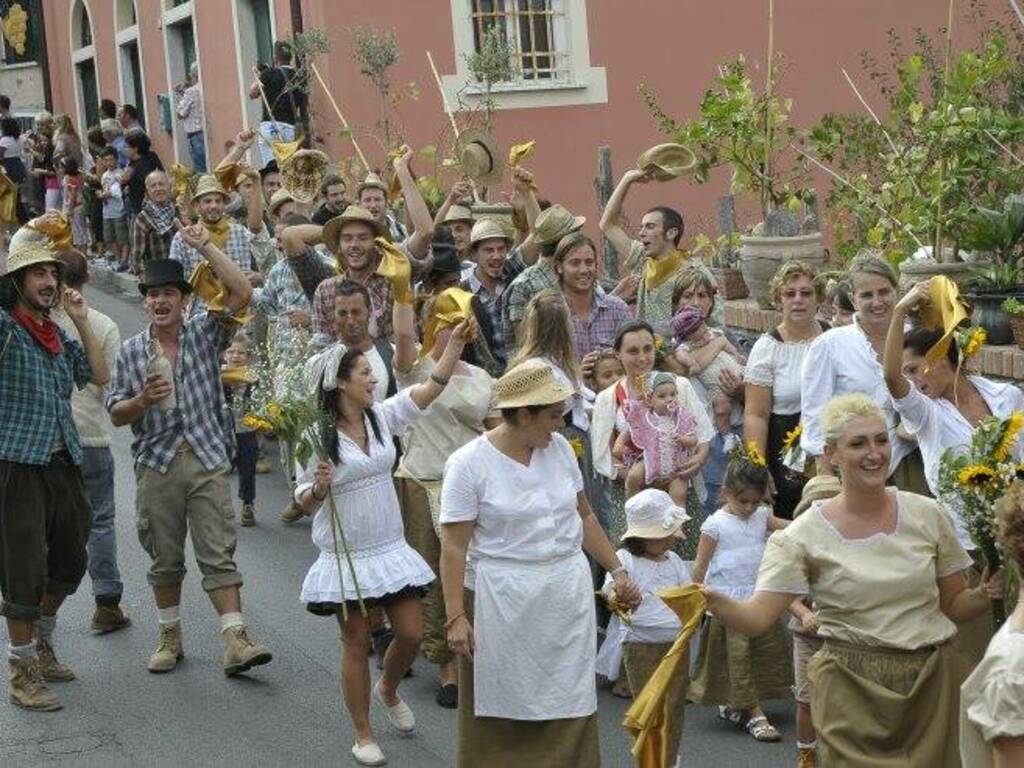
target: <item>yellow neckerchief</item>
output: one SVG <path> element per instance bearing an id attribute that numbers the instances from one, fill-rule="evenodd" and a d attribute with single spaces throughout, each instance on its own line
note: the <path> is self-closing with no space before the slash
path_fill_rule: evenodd
<path id="1" fill-rule="evenodd" d="M 203 225 L 210 235 L 211 241 L 217 248 L 223 251 L 226 245 L 230 230 L 230 222 L 227 216 L 223 216 L 215 223 L 211 223 L 207 221 L 203 220 Z"/>
<path id="2" fill-rule="evenodd" d="M 644 283 L 647 290 L 654 290 L 673 274 L 679 270 L 688 258 L 687 252 L 680 250 L 673 250 L 663 257 L 657 258 L 647 258 L 645 265 Z"/>

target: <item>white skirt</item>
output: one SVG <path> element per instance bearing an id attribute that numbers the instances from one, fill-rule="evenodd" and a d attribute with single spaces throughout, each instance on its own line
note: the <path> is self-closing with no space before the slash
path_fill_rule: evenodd
<path id="1" fill-rule="evenodd" d="M 396 593 L 407 587 L 426 587 L 435 580 L 435 575 L 423 558 L 402 539 L 396 540 L 370 549 L 360 550 L 351 553 L 352 565 L 363 599 L 377 598 Z M 307 573 L 302 586 L 300 599 L 305 603 L 338 603 L 358 600 L 352 571 L 344 554 L 321 550 L 319 556 Z M 338 559 L 342 569 L 339 578 Z"/>

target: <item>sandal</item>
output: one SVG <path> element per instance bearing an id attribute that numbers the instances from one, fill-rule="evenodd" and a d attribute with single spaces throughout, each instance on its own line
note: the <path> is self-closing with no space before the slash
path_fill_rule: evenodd
<path id="1" fill-rule="evenodd" d="M 745 727 L 755 740 L 762 742 L 776 742 L 781 740 L 781 736 L 777 730 L 768 720 L 765 716 L 751 718 L 747 723 Z"/>
<path id="2" fill-rule="evenodd" d="M 623 674 L 615 683 L 611 690 L 612 695 L 618 698 L 627 699 L 632 699 L 633 695 L 628 682 Z"/>
<path id="3" fill-rule="evenodd" d="M 743 712 L 735 710 L 727 706 L 720 706 L 718 708 L 718 714 L 719 718 L 736 725 L 742 725 Z"/>

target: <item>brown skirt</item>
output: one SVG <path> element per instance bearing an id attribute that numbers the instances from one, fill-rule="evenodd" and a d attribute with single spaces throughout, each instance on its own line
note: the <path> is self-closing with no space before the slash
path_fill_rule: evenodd
<path id="1" fill-rule="evenodd" d="M 713 617 L 708 617 L 701 631 L 701 648 L 696 671 L 687 694 L 688 701 L 704 705 L 725 705 L 737 710 L 747 710 L 766 700 L 792 698 L 793 675 L 792 654 L 787 634 L 782 624 L 778 623 L 760 637 L 749 637 L 728 629 Z"/>
<path id="2" fill-rule="evenodd" d="M 642 643 L 624 642 L 623 647 L 623 665 L 632 691 L 639 694 L 672 646 L 672 643 Z M 667 710 L 670 714 L 666 753 L 671 760 L 677 754 L 683 729 L 689 664 L 688 654 L 684 652 L 677 674 L 668 691 L 668 703 Z"/>
<path id="3" fill-rule="evenodd" d="M 457 731 L 457 768 L 600 768 L 600 759 L 597 712 L 587 717 L 540 721 L 528 721 L 474 716 L 474 672 L 472 663 L 460 656 Z M 473 591 L 465 590 L 464 603 L 467 615 L 472 622 Z"/>
<path id="4" fill-rule="evenodd" d="M 889 479 L 889 483 L 901 490 L 932 498 L 932 494 L 927 482 L 925 475 L 922 455 L 919 448 L 915 447 L 910 453 L 905 456 L 893 471 Z"/>
<path id="5" fill-rule="evenodd" d="M 960 765 L 958 741 L 959 689 L 966 675 L 962 659 L 950 643 L 915 651 L 855 646 L 826 639 L 824 646 L 808 663 L 808 675 L 812 685 L 811 719 L 818 734 L 823 764 L 834 768 L 870 766 L 874 768 L 956 768 Z"/>

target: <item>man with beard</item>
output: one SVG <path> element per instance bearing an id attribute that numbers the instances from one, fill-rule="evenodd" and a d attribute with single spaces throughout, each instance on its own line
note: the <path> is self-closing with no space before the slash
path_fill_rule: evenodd
<path id="1" fill-rule="evenodd" d="M 470 258 L 470 236 L 475 220 L 472 210 L 463 202 L 472 196 L 472 183 L 463 180 L 454 184 L 437 212 L 435 219 L 435 227 L 443 226 L 448 228 L 453 238 L 460 261 L 468 262 Z"/>
<path id="2" fill-rule="evenodd" d="M 694 265 L 694 260 L 684 251 L 677 247 L 685 229 L 682 217 L 675 209 L 657 205 L 642 216 L 638 239 L 633 241 L 623 227 L 623 203 L 633 184 L 649 182 L 650 177 L 646 172 L 634 169 L 626 172 L 610 197 L 600 222 L 600 229 L 620 255 L 626 255 L 629 268 L 638 278 L 636 317 L 651 324 L 657 334 L 666 337 L 672 337 L 671 322 L 675 309 L 672 300 L 681 272 L 685 267 Z"/>
<path id="3" fill-rule="evenodd" d="M 146 193 L 141 210 L 134 220 L 131 232 L 131 248 L 130 257 L 131 263 L 143 270 L 150 261 L 168 258 L 172 242 L 177 230 L 177 210 L 171 196 L 171 183 L 165 172 L 161 170 L 155 170 L 146 177 L 145 184 Z"/>
<path id="4" fill-rule="evenodd" d="M 83 453 L 70 402 L 72 391 L 91 383 L 102 388 L 110 378 L 104 351 L 88 320 L 88 306 L 79 292 L 62 288 L 61 267 L 53 239 L 35 227 L 53 228 L 58 216 L 50 214 L 27 224 L 12 237 L 7 274 L 0 278 L 0 428 L 0 612 L 5 617 L 8 631 L 9 696 L 13 704 L 34 711 L 54 711 L 63 706 L 45 682 L 74 680 L 75 674 L 55 658 L 52 641 L 57 611 L 65 597 L 75 592 L 87 568 L 86 544 L 92 519 L 80 469 Z M 82 342 L 72 340 L 49 318 L 50 310 L 62 303 Z"/>
<path id="5" fill-rule="evenodd" d="M 471 234 L 471 260 L 475 262 L 475 267 L 464 276 L 461 287 L 477 296 L 487 312 L 489 323 L 480 326 L 500 370 L 490 371 L 492 376 L 499 376 L 508 359 L 504 329 L 504 307 L 508 286 L 526 268 L 518 248 L 510 253 L 512 241 L 510 234 L 495 219 L 479 219 L 474 225 Z"/>
<path id="6" fill-rule="evenodd" d="M 348 205 L 345 195 L 346 187 L 344 179 L 339 174 L 331 173 L 324 178 L 321 187 L 321 192 L 324 202 L 317 208 L 312 217 L 312 223 L 321 226 L 325 225 L 330 219 L 342 214 Z"/>
<path id="7" fill-rule="evenodd" d="M 403 145 L 394 161 L 393 166 L 400 185 L 402 196 L 409 219 L 413 226 L 412 234 L 407 234 L 405 227 L 389 211 L 387 187 L 378 175 L 370 173 L 357 189 L 357 205 L 370 212 L 383 236 L 402 247 L 412 258 L 414 271 L 421 269 L 428 252 L 434 226 L 428 207 L 410 171 L 410 167 L 413 151 L 408 145 Z"/>
<path id="8" fill-rule="evenodd" d="M 226 191 L 214 175 L 201 176 L 192 199 L 193 207 L 199 215 L 200 224 L 217 250 L 226 256 L 254 283 L 260 282 L 255 258 L 252 249 L 252 234 L 248 228 L 232 221 L 224 213 L 229 199 Z M 182 264 L 184 274 L 188 279 L 203 260 L 203 254 L 191 245 L 189 240 L 180 231 L 173 237 L 168 258 Z M 203 301 L 197 299 L 193 302 L 192 313 L 194 314 L 206 307 Z"/>
<path id="9" fill-rule="evenodd" d="M 106 402 L 114 426 L 132 425 L 132 450 L 136 472 L 136 506 L 138 539 L 153 560 L 147 578 L 154 592 L 160 629 L 159 645 L 147 666 L 152 673 L 171 672 L 183 656 L 179 607 L 185 570 L 185 538 L 191 533 L 194 554 L 203 577 L 202 584 L 221 619 L 224 673 L 230 677 L 272 660 L 270 651 L 251 640 L 242 617 L 240 591 L 242 580 L 233 559 L 237 539 L 233 522 L 224 512 L 231 509 L 229 473 L 235 437 L 220 378 L 222 356 L 238 328 L 233 318 L 249 304 L 252 288 L 239 266 L 214 244 L 205 226 L 196 223 L 178 233 L 188 247 L 205 258 L 227 291 L 224 313 L 199 312 L 185 321 L 184 310 L 190 289 L 179 261 L 151 261 L 139 286 L 151 325 L 121 345 Z M 160 370 L 174 371 L 169 381 Z"/>

